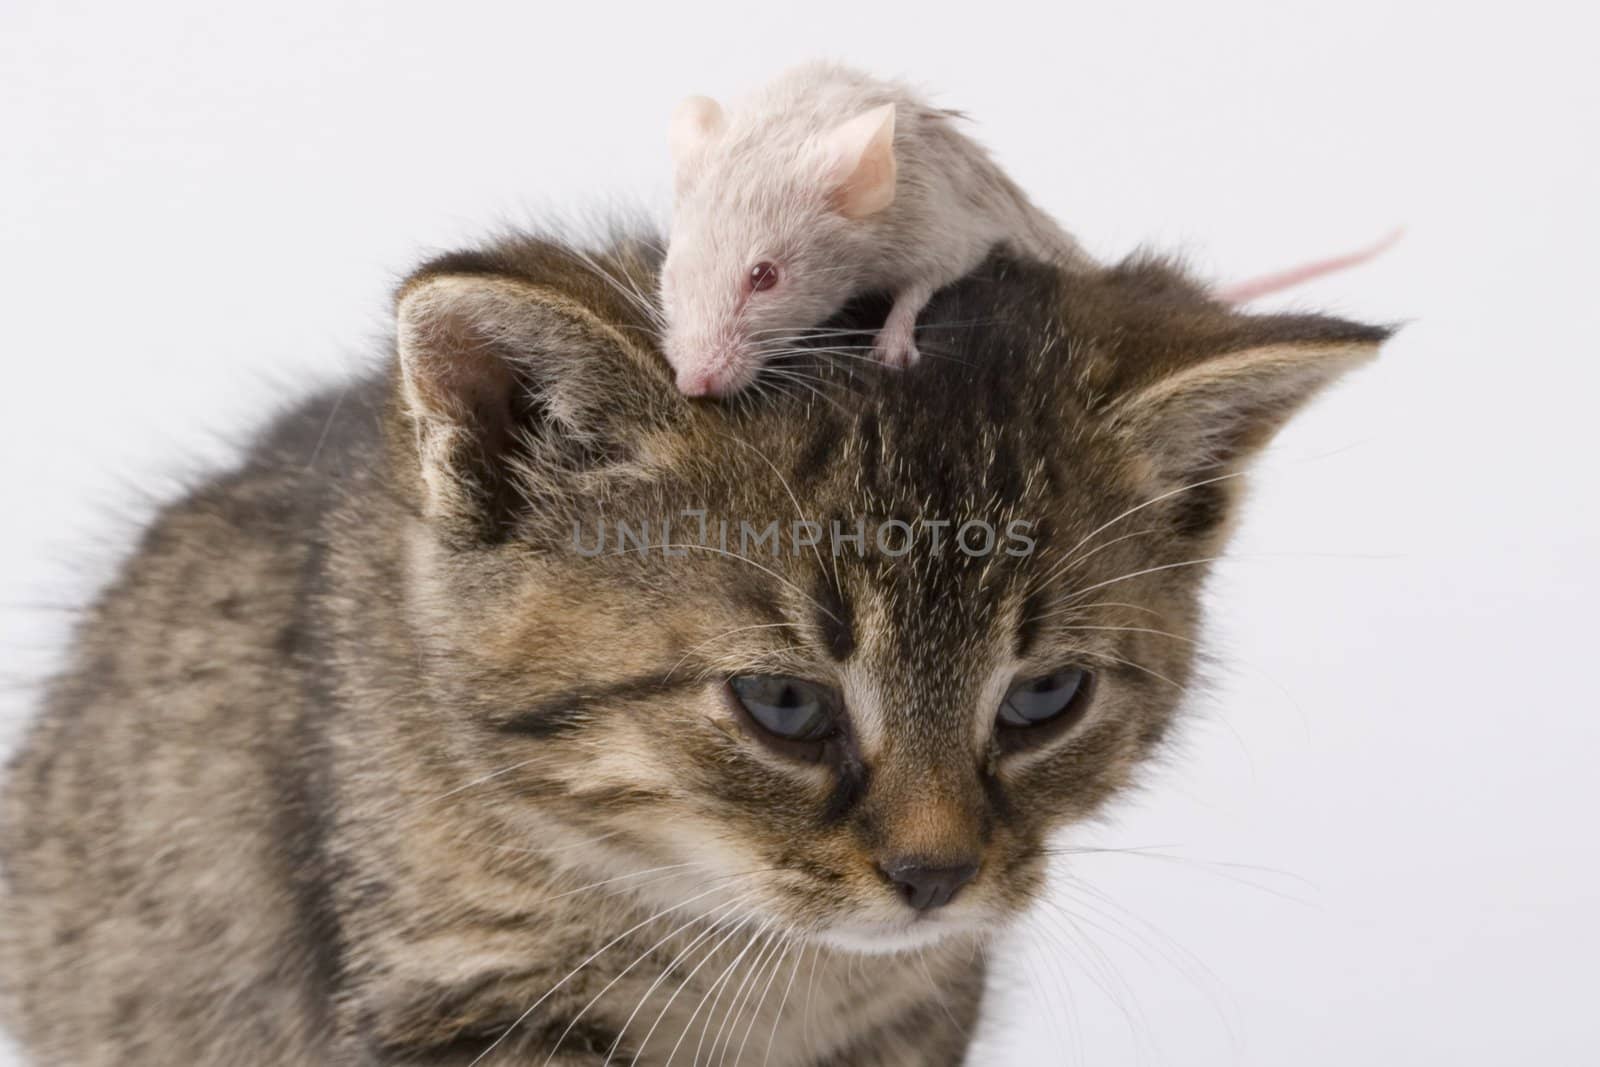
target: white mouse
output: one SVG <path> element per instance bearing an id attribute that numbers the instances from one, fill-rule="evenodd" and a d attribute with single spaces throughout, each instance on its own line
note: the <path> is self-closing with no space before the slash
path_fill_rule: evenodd
<path id="1" fill-rule="evenodd" d="M 681 391 L 689 396 L 727 396 L 750 384 L 764 365 L 781 357 L 860 292 L 890 292 L 894 302 L 872 350 L 886 364 L 904 368 L 917 360 L 916 317 L 934 292 L 976 268 L 996 244 L 1005 242 L 1024 254 L 1070 265 L 1091 264 L 1075 240 L 1030 201 L 978 144 L 957 129 L 958 113 L 931 107 L 907 87 L 831 63 L 813 63 L 790 70 L 729 113 L 708 97 L 688 97 L 674 113 L 670 138 L 674 167 L 674 206 L 670 241 L 660 281 L 667 326 L 663 344 Z"/>

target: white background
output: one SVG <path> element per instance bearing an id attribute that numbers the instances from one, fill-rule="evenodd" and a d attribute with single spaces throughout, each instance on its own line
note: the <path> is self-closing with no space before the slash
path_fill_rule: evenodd
<path id="1" fill-rule="evenodd" d="M 1183 253 L 1205 274 L 1225 280 L 1360 244 L 1401 222 L 1409 236 L 1383 260 L 1276 301 L 1406 326 L 1384 356 L 1297 421 L 1267 456 L 1235 549 L 1212 587 L 1217 648 L 1230 663 L 1168 767 L 1092 839 L 1142 852 L 1082 857 L 1068 870 L 1109 901 L 1067 887 L 1005 954 L 974 1064 L 1574 1064 L 1598 1055 L 1600 705 L 1591 678 L 1597 589 L 1596 412 L 1597 97 L 1592 27 L 1577 6 L 1527 1 L 1491 14 L 1470 4 L 1258 3 L 967 5 L 882 11 L 859 2 L 613 5 L 278 2 L 270 5 L 8 3 L 0 7 L 0 631 L 7 679 L 25 679 L 50 662 L 65 616 L 125 546 L 147 504 L 219 458 L 275 404 L 349 370 L 382 327 L 389 287 L 418 257 L 551 210 L 665 201 L 665 116 L 683 93 L 736 94 L 793 61 L 825 54 L 914 79 L 972 115 L 1002 163 L 1101 257 L 1146 244 Z M 7 688 L 7 730 L 27 712 L 27 689 Z"/>

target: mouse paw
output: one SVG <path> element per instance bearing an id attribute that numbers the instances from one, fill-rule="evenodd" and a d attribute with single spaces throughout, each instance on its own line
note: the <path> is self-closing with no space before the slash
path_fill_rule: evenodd
<path id="1" fill-rule="evenodd" d="M 914 327 L 901 329 L 889 326 L 881 330 L 874 346 L 874 356 L 887 366 L 897 369 L 905 369 L 915 364 L 921 358 L 914 339 Z"/>

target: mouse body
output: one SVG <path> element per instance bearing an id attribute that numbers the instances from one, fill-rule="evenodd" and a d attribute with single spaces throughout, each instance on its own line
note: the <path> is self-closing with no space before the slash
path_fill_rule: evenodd
<path id="1" fill-rule="evenodd" d="M 916 316 L 935 291 L 970 272 L 1002 241 L 1032 257 L 1069 265 L 1091 263 L 1076 241 L 1028 199 L 978 144 L 959 129 L 960 114 L 931 106 L 909 88 L 833 63 L 812 63 L 790 70 L 729 111 L 706 97 L 689 97 L 675 111 L 669 132 L 675 172 L 673 217 L 660 294 L 666 318 L 664 349 L 683 394 L 724 397 L 749 385 L 763 367 L 784 357 L 858 293 L 879 291 L 891 294 L 893 305 L 873 345 L 872 356 L 898 368 L 917 361 Z"/>

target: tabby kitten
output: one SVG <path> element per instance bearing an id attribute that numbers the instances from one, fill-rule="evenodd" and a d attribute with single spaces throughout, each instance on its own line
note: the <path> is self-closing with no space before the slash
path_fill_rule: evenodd
<path id="1" fill-rule="evenodd" d="M 1126 784 L 1162 739 L 1193 672 L 1199 586 L 1225 536 L 1242 466 L 1311 394 L 1376 351 L 1384 330 L 1320 317 L 1240 316 L 1165 264 L 1136 260 L 1086 276 L 998 258 L 934 301 L 920 342 L 933 357 L 904 375 L 826 353 L 731 406 L 683 399 L 651 338 L 657 257 L 626 239 L 596 258 L 531 237 L 431 262 L 400 289 L 395 352 L 385 375 L 307 404 L 266 431 L 244 462 L 165 510 L 79 628 L 74 652 L 12 768 L 3 803 L 0 968 L 5 1021 L 40 1065 L 953 1064 L 962 1060 L 985 987 L 980 945 L 1043 893 L 1050 833 L 1085 817 Z"/>

